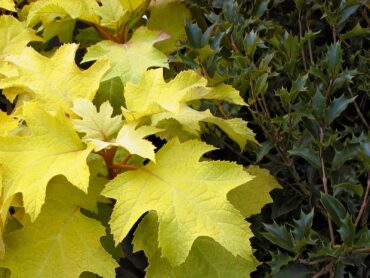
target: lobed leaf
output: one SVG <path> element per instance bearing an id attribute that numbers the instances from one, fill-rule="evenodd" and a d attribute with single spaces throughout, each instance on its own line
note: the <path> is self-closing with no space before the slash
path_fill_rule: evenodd
<path id="1" fill-rule="evenodd" d="M 9 268 L 11 272 L 11 277 L 74 277 L 79 277 L 80 273 L 87 271 L 96 273 L 103 277 L 115 277 L 115 273 L 114 269 L 118 266 L 114 260 L 104 249 L 100 243 L 100 238 L 105 235 L 104 227 L 97 221 L 87 217 L 80 212 L 80 208 L 81 204 L 85 203 L 88 196 L 82 195 L 68 183 L 59 180 L 50 185 L 50 189 L 58 188 L 57 193 L 64 193 L 58 198 L 53 197 L 53 192 L 48 193 L 45 205 L 39 217 L 32 223 L 19 230 L 7 234 L 4 239 L 7 247 L 5 259 L 0 261 L 0 266 Z M 69 199 L 70 195 L 74 199 Z"/>
<path id="2" fill-rule="evenodd" d="M 248 226 L 238 211 L 227 201 L 226 196 L 230 190 L 251 179 L 250 175 L 243 171 L 241 167 L 233 163 L 221 161 L 199 162 L 200 157 L 206 152 L 213 150 L 214 148 L 198 141 L 190 141 L 182 143 L 175 139 L 169 142 L 156 153 L 156 164 L 151 162 L 139 170 L 123 173 L 108 183 L 102 194 L 107 197 L 114 198 L 117 202 L 112 214 L 110 222 L 112 233 L 117 244 L 126 236 L 131 228 L 142 215 L 149 211 L 156 211 L 159 223 L 158 239 L 162 254 L 173 265 L 179 265 L 185 261 L 195 240 L 199 237 L 206 236 L 213 238 L 217 242 L 235 256 L 239 255 L 246 259 L 250 258 L 252 250 L 249 244 L 239 244 L 252 236 Z"/>
<path id="3" fill-rule="evenodd" d="M 161 250 L 158 246 L 158 223 L 155 213 L 151 212 L 142 220 L 135 232 L 135 236 L 133 241 L 134 247 L 134 251 L 144 250 L 149 261 L 149 265 L 146 269 L 146 277 L 186 277 L 244 277 L 248 277 L 252 271 L 254 271 L 258 263 L 252 256 L 247 260 L 238 256 L 236 257 L 231 254 L 215 241 L 208 237 L 200 237 L 196 239 L 185 262 L 175 267 L 171 265 L 167 259 L 162 257 Z"/>
<path id="4" fill-rule="evenodd" d="M 232 190 L 228 194 L 228 199 L 242 214 L 246 218 L 251 216 L 260 212 L 264 205 L 273 201 L 269 193 L 272 190 L 276 188 L 281 188 L 281 187 L 275 178 L 270 174 L 268 170 L 260 168 L 257 166 L 251 165 L 245 170 L 251 175 L 255 177 L 252 180 Z"/>
<path id="5" fill-rule="evenodd" d="M 161 32 L 151 31 L 144 27 L 141 27 L 135 31 L 131 39 L 126 44 L 118 44 L 114 42 L 105 40 L 98 43 L 88 48 L 83 60 L 83 62 L 98 60 L 109 60 L 111 67 L 103 77 L 102 82 L 116 77 L 120 77 L 123 84 L 129 81 L 134 82 L 138 82 L 146 70 L 150 67 L 168 67 L 167 56 L 152 46 L 157 42 L 162 41 L 168 38 L 168 35 Z"/>
<path id="6" fill-rule="evenodd" d="M 17 91 L 8 92 L 4 92 L 9 100 L 13 101 L 18 94 L 28 94 L 33 101 L 38 103 L 49 111 L 54 112 L 62 108 L 64 111 L 69 112 L 72 105 L 73 100 L 79 98 L 93 99 L 98 88 L 100 79 L 107 70 L 109 66 L 107 61 L 99 61 L 85 71 L 81 71 L 76 65 L 74 60 L 78 45 L 74 44 L 65 44 L 59 48 L 50 58 L 43 56 L 30 47 L 24 49 L 21 55 L 9 55 L 6 60 L 15 65 L 20 75 L 1 79 L 0 80 L 0 89 L 13 88 L 17 88 Z"/>
<path id="7" fill-rule="evenodd" d="M 70 122 L 65 116 L 63 112 L 59 111 L 55 116 L 51 116 L 36 104 L 27 103 L 24 107 L 24 117 L 32 134 L 30 136 L 18 137 L 20 136 L 0 137 L 0 162 L 3 166 L 3 183 L 5 199 L 17 193 L 22 193 L 26 212 L 30 214 L 32 222 L 37 217 L 45 200 L 45 193 L 47 184 L 52 177 L 59 175 L 63 175 L 72 183 L 83 191 L 87 190 L 89 178 L 89 171 L 86 162 L 86 158 L 91 151 L 91 147 L 86 147 L 78 137 Z"/>

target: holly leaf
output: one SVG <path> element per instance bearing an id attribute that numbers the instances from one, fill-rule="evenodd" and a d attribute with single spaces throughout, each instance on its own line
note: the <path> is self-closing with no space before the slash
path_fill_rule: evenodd
<path id="1" fill-rule="evenodd" d="M 246 218 L 251 216 L 251 215 L 259 213 L 263 206 L 273 201 L 270 195 L 270 191 L 276 188 L 281 188 L 281 187 L 275 178 L 270 174 L 268 170 L 260 168 L 257 166 L 250 165 L 246 171 L 254 177 L 252 180 L 232 190 L 228 194 L 228 199 L 242 214 Z"/>
<path id="2" fill-rule="evenodd" d="M 75 56 L 78 46 L 77 44 L 66 44 L 58 48 L 51 58 L 43 56 L 30 47 L 26 48 L 21 55 L 8 55 L 6 60 L 16 65 L 19 72 L 18 76 L 0 79 L 0 88 L 17 88 L 22 90 L 17 90 L 15 94 L 8 94 L 6 91 L 5 94 L 10 101 L 13 101 L 17 94 L 22 92 L 30 96 L 36 102 L 50 111 L 54 112 L 61 108 L 68 112 L 74 99 L 81 98 L 92 100 L 99 86 L 100 80 L 102 76 L 107 70 L 109 66 L 107 61 L 98 61 L 88 69 L 84 71 L 80 70 L 75 63 Z"/>
<path id="3" fill-rule="evenodd" d="M 149 211 L 156 211 L 159 223 L 158 241 L 164 257 L 173 265 L 179 265 L 185 261 L 195 240 L 199 237 L 206 236 L 213 238 L 217 242 L 235 256 L 239 255 L 247 260 L 253 253 L 249 244 L 239 244 L 252 236 L 247 224 L 237 210 L 227 201 L 226 196 L 230 190 L 250 180 L 251 176 L 243 171 L 242 167 L 233 163 L 224 161 L 199 161 L 202 155 L 214 149 L 213 147 L 196 140 L 180 143 L 177 139 L 173 139 L 158 151 L 156 155 L 156 163 L 151 162 L 138 170 L 122 173 L 106 185 L 101 195 L 112 198 L 117 200 L 110 222 L 111 230 L 117 244 L 126 236 L 132 227 L 142 215 Z"/>
<path id="4" fill-rule="evenodd" d="M 100 107 L 99 112 L 90 100 L 83 99 L 79 99 L 74 101 L 73 111 L 83 119 L 74 119 L 73 122 L 74 126 L 77 131 L 86 134 L 84 137 L 85 141 L 91 139 L 95 139 L 105 141 L 109 140 L 112 135 L 118 131 L 121 126 L 122 120 L 121 116 L 116 116 L 112 118 L 113 109 L 108 101 L 104 102 Z"/>
<path id="5" fill-rule="evenodd" d="M 17 136 L 5 137 L 0 137 L 0 162 L 3 166 L 3 184 L 6 198 L 18 192 L 22 193 L 26 212 L 30 214 L 32 222 L 38 215 L 44 202 L 47 184 L 52 177 L 59 175 L 63 175 L 73 184 L 80 189 L 86 192 L 89 181 L 89 171 L 86 162 L 86 158 L 91 151 L 91 147 L 87 147 L 82 143 L 69 120 L 67 119 L 62 111 L 58 112 L 55 117 L 51 116 L 36 104 L 28 103 L 24 105 L 24 117 L 32 134 L 28 136 L 21 137 Z"/>
<path id="6" fill-rule="evenodd" d="M 80 273 L 87 271 L 95 273 L 103 277 L 115 277 L 115 273 L 114 269 L 118 266 L 114 259 L 104 249 L 100 243 L 100 238 L 105 235 L 105 228 L 97 221 L 87 217 L 80 212 L 81 204 L 86 203 L 87 196 L 75 191 L 79 191 L 65 181 L 60 179 L 54 181 L 48 189 L 46 201 L 41 213 L 35 222 L 28 225 L 23 228 L 7 234 L 4 238 L 7 247 L 5 259 L 0 262 L 0 266 L 10 269 L 11 273 L 11 277 L 69 277 L 79 277 Z M 62 193 L 62 196 L 54 196 L 53 188 L 58 187 L 57 192 Z M 69 196 L 73 196 L 72 200 Z"/>
<path id="7" fill-rule="evenodd" d="M 155 213 L 148 213 L 140 223 L 135 232 L 133 243 L 135 252 L 143 250 L 148 258 L 150 264 L 146 269 L 146 277 L 191 277 L 249 277 L 250 273 L 255 270 L 258 262 L 252 255 L 247 261 L 239 256 L 235 257 L 215 241 L 207 237 L 200 237 L 196 239 L 185 262 L 178 266 L 173 267 L 166 258 L 162 258 L 161 250 L 158 246 L 158 223 Z"/>
<path id="8" fill-rule="evenodd" d="M 16 11 L 15 6 L 15 4 L 13 0 L 2 0 L 0 3 L 0 8 L 6 9 L 6 10 L 15 12 Z"/>
<path id="9" fill-rule="evenodd" d="M 8 15 L 2 15 L 0 18 L 0 31 L 1 35 L 0 46 L 0 58 L 8 54 L 21 52 L 26 47 L 29 42 L 34 41 L 39 41 L 43 40 L 40 37 L 36 36 L 34 30 L 27 28 L 25 23 L 18 21 L 15 17 Z"/>
<path id="10" fill-rule="evenodd" d="M 186 34 L 184 26 L 185 19 L 190 19 L 191 15 L 189 11 L 184 4 L 175 2 L 164 5 L 154 5 L 151 9 L 151 13 L 147 25 L 149 29 L 155 30 L 162 31 L 170 35 L 170 39 L 160 42 L 156 43 L 156 47 L 165 53 L 169 53 L 174 51 L 179 48 L 178 42 L 186 38 Z"/>
<path id="11" fill-rule="evenodd" d="M 87 47 L 87 52 L 83 59 L 83 62 L 106 59 L 110 62 L 111 67 L 104 76 L 102 80 L 104 81 L 116 77 L 120 77 L 124 85 L 127 81 L 138 82 L 146 70 L 150 67 L 164 67 L 168 68 L 167 56 L 152 46 L 157 42 L 162 41 L 168 38 L 168 35 L 160 32 L 151 31 L 144 27 L 141 27 L 135 31 L 131 39 L 126 44 L 119 44 L 108 40 L 102 41 L 88 48 Z"/>

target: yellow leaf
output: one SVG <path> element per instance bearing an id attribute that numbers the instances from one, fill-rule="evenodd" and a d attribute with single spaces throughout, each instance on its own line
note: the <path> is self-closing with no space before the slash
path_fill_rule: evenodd
<path id="1" fill-rule="evenodd" d="M 105 251 L 100 242 L 100 238 L 105 235 L 105 228 L 97 221 L 87 217 L 80 212 L 81 205 L 85 203 L 88 196 L 78 193 L 75 188 L 65 181 L 59 179 L 54 181 L 50 185 L 50 189 L 58 187 L 57 191 L 55 192 L 48 191 L 46 202 L 39 217 L 33 223 L 29 224 L 23 228 L 7 234 L 4 239 L 7 248 L 4 260 L 0 260 L 0 266 L 9 268 L 11 272 L 11 277 L 66 278 L 72 278 L 79 277 L 80 273 L 87 271 L 95 273 L 106 278 L 115 277 L 115 273 L 114 269 L 118 266 L 114 259 Z M 63 193 L 57 199 L 52 195 L 56 193 Z"/>
<path id="2" fill-rule="evenodd" d="M 36 36 L 34 30 L 27 28 L 25 23 L 18 20 L 12 16 L 6 15 L 2 15 L 0 18 L 0 32 L 1 36 L 0 43 L 0 60 L 2 60 L 5 55 L 13 53 L 17 53 L 21 52 L 26 46 L 29 42 L 34 41 L 38 41 L 42 40 L 40 37 Z"/>
<path id="3" fill-rule="evenodd" d="M 36 219 L 44 202 L 47 184 L 52 177 L 59 175 L 64 175 L 69 181 L 80 189 L 86 192 L 88 187 L 89 179 L 89 170 L 85 160 L 91 151 L 90 147 L 86 148 L 74 130 L 69 120 L 64 116 L 64 112 L 59 111 L 55 117 L 51 116 L 37 105 L 29 103 L 24 106 L 24 117 L 28 126 L 32 133 L 30 136 L 20 137 L 16 136 L 8 137 L 0 137 L 0 163 L 3 167 L 3 183 L 5 199 L 19 192 L 23 194 L 23 199 L 26 212 L 30 214 L 32 221 Z"/>
<path id="4" fill-rule="evenodd" d="M 135 31 L 131 39 L 126 44 L 120 44 L 110 41 L 102 41 L 88 48 L 86 54 L 83 59 L 83 62 L 105 59 L 109 60 L 111 67 L 107 72 L 103 78 L 103 81 L 119 76 L 124 84 L 129 81 L 134 82 L 138 82 L 142 76 L 149 67 L 168 67 L 167 56 L 152 46 L 155 43 L 167 39 L 169 35 L 159 32 L 151 31 L 144 27 L 141 27 Z"/>
<path id="5" fill-rule="evenodd" d="M 158 42 L 156 45 L 157 48 L 166 53 L 172 52 L 178 48 L 179 41 L 184 40 L 186 36 L 184 25 L 185 19 L 190 19 L 191 15 L 189 11 L 184 4 L 178 3 L 170 3 L 166 5 L 156 5 L 152 7 L 149 19 L 147 25 L 149 29 L 155 30 L 162 31 L 170 35 L 170 39 L 162 42 Z"/>
<path id="6" fill-rule="evenodd" d="M 129 123 L 124 125 L 118 134 L 115 141 L 115 145 L 124 147 L 131 154 L 135 154 L 148 159 L 155 161 L 155 152 L 154 154 L 155 146 L 148 140 L 142 139 L 150 135 L 160 132 L 162 130 L 152 126 L 145 126 L 137 127 L 136 123 Z"/>
<path id="7" fill-rule="evenodd" d="M 5 113 L 1 111 L 0 112 L 0 136 L 4 136 L 8 134 L 8 132 L 13 130 L 14 129 L 18 126 L 18 120 L 14 119 L 13 117 L 9 116 Z"/>
<path id="8" fill-rule="evenodd" d="M 180 103 L 186 94 L 193 89 L 199 87 L 206 87 L 207 81 L 193 71 L 185 71 L 181 72 L 172 80 L 166 83 L 163 78 L 163 69 L 160 68 L 155 70 L 150 70 L 146 72 L 138 84 L 128 83 L 125 88 L 124 96 L 125 96 L 126 109 L 123 109 L 123 114 L 126 120 L 133 121 L 140 119 L 141 117 L 148 116 L 165 111 L 178 112 L 180 108 Z"/>
<path id="9" fill-rule="evenodd" d="M 162 130 L 152 126 L 145 126 L 137 127 L 137 123 L 133 122 L 123 125 L 121 129 L 120 128 L 122 124 L 121 116 L 116 116 L 112 118 L 113 109 L 108 101 L 102 104 L 98 113 L 93 103 L 87 100 L 81 99 L 74 102 L 74 112 L 82 118 L 81 120 L 72 120 L 77 131 L 87 134 L 83 138 L 85 142 L 90 142 L 93 144 L 95 152 L 111 146 L 119 146 L 125 148 L 131 154 L 135 154 L 153 161 L 155 160 L 154 146 L 150 141 L 143 139 Z M 115 138 L 111 137 L 120 129 Z"/>
<path id="10" fill-rule="evenodd" d="M 263 206 L 273 201 L 270 195 L 270 191 L 277 188 L 281 188 L 281 187 L 275 178 L 270 174 L 268 170 L 257 167 L 252 165 L 247 168 L 247 172 L 255 177 L 250 181 L 234 189 L 228 193 L 228 200 L 242 213 L 245 218 L 250 217 L 251 215 L 259 213 Z"/>
<path id="11" fill-rule="evenodd" d="M 134 11 L 143 6 L 149 3 L 149 0 L 119 0 L 121 4 L 125 9 L 130 11 Z"/>
<path id="12" fill-rule="evenodd" d="M 172 266 L 167 259 L 162 257 L 161 250 L 158 246 L 158 224 L 156 214 L 151 212 L 141 221 L 135 232 L 133 243 L 135 252 L 143 250 L 148 258 L 150 264 L 146 269 L 146 277 L 170 277 L 174 278 L 181 277 L 223 277 L 227 278 L 232 277 L 249 277 L 250 273 L 255 270 L 259 263 L 252 255 L 247 260 L 238 256 L 234 256 L 215 241 L 208 237 L 200 237 L 196 239 L 187 258 L 184 263 L 178 266 Z"/>
<path id="13" fill-rule="evenodd" d="M 102 76 L 109 67 L 108 61 L 98 61 L 88 69 L 84 71 L 80 70 L 75 63 L 74 59 L 78 46 L 77 44 L 65 44 L 59 48 L 51 58 L 43 56 L 30 47 L 26 48 L 21 55 L 9 55 L 6 60 L 16 65 L 19 72 L 19 76 L 0 79 L 0 88 L 20 88 L 34 100 L 51 112 L 54 112 L 61 108 L 68 112 L 74 99 L 81 98 L 92 100 L 99 87 L 99 82 Z M 10 100 L 16 96 L 12 95 Z"/>
<path id="14" fill-rule="evenodd" d="M 162 126 L 166 128 L 166 124 L 163 121 L 165 119 L 174 119 L 180 123 L 185 131 L 194 134 L 199 134 L 201 129 L 199 123 L 200 122 L 207 122 L 213 124 L 217 126 L 222 130 L 233 140 L 238 144 L 242 151 L 245 146 L 247 141 L 256 142 L 255 138 L 255 134 L 247 126 L 247 122 L 239 118 L 225 119 L 213 116 L 209 110 L 202 111 L 198 111 L 191 108 L 184 104 L 181 104 L 178 113 L 164 112 L 156 114 L 151 117 L 153 125 L 157 125 L 162 122 Z"/>
<path id="15" fill-rule="evenodd" d="M 84 137 L 85 140 L 95 139 L 103 141 L 108 141 L 114 133 L 118 131 L 121 126 L 122 120 L 121 116 L 116 116 L 112 118 L 113 109 L 108 101 L 105 102 L 100 106 L 99 113 L 96 108 L 91 101 L 84 99 L 79 99 L 74 102 L 73 111 L 83 119 L 79 119 L 73 120 L 74 126 L 77 131 L 86 134 Z"/>
<path id="16" fill-rule="evenodd" d="M 212 100 L 216 100 L 223 101 L 231 103 L 242 106 L 247 106 L 247 105 L 236 89 L 229 85 L 225 84 L 221 84 L 215 87 L 199 88 L 190 91 L 186 94 L 182 100 L 184 102 L 203 99 Z"/>
<path id="17" fill-rule="evenodd" d="M 63 0 L 63 1 L 57 0 L 39 0 L 31 3 L 27 17 L 27 24 L 32 27 L 41 22 L 45 27 L 57 18 L 69 17 L 73 19 L 78 19 L 83 20 L 94 23 L 99 23 L 99 18 L 96 14 L 96 10 L 97 10 L 99 6 L 96 0 Z"/>
<path id="18" fill-rule="evenodd" d="M 15 4 L 13 0 L 1 0 L 0 3 L 0 8 L 1 8 L 11 11 L 15 12 L 16 11 L 15 6 Z"/>
<path id="19" fill-rule="evenodd" d="M 101 150 L 110 146 L 117 146 L 122 147 L 127 150 L 130 154 L 134 154 L 155 161 L 155 152 L 154 154 L 155 147 L 149 140 L 143 139 L 146 137 L 153 134 L 160 132 L 162 130 L 152 126 L 143 126 L 137 127 L 137 122 L 131 122 L 124 125 L 119 132 L 116 139 L 103 141 L 98 139 L 88 139 L 87 141 L 92 142 L 95 151 Z"/>
<path id="20" fill-rule="evenodd" d="M 126 108 L 121 109 L 126 121 L 138 121 L 145 117 L 151 116 L 152 125 L 166 127 L 164 120 L 174 119 L 183 126 L 184 131 L 194 135 L 199 135 L 200 131 L 199 121 L 215 124 L 240 146 L 241 150 L 243 150 L 247 141 L 256 142 L 254 133 L 247 127 L 247 122 L 239 118 L 229 119 L 225 119 L 213 116 L 209 110 L 203 111 L 197 111 L 190 107 L 187 102 L 198 100 L 209 100 L 224 101 L 238 105 L 247 105 L 240 96 L 238 91 L 228 85 L 222 84 L 215 87 L 207 87 L 207 80 L 193 71 L 185 71 L 181 72 L 172 80 L 165 82 L 163 78 L 163 69 L 148 70 L 138 84 L 128 83 L 125 88 L 124 92 Z M 170 126 L 173 126 L 173 122 L 168 122 Z"/>
<path id="21" fill-rule="evenodd" d="M 97 13 L 100 17 L 101 18 L 100 25 L 114 30 L 117 30 L 123 23 L 124 22 L 128 20 L 131 14 L 128 10 L 124 10 L 119 0 L 102 0 L 101 2 L 101 6 L 97 9 Z"/>
<path id="22" fill-rule="evenodd" d="M 179 265 L 185 261 L 194 242 L 198 237 L 207 236 L 212 238 L 235 256 L 239 255 L 248 260 L 253 252 L 247 241 L 252 235 L 247 224 L 239 213 L 226 199 L 227 192 L 251 179 L 250 175 L 243 171 L 242 167 L 233 163 L 224 161 L 198 161 L 203 154 L 215 148 L 197 140 L 181 143 L 176 139 L 169 142 L 156 153 L 156 163 L 151 162 L 139 170 L 127 172 L 119 175 L 106 185 L 102 193 L 104 196 L 116 199 L 117 201 L 110 220 L 111 231 L 117 244 L 126 236 L 132 227 L 142 215 L 149 211 L 154 211 L 158 214 L 159 227 L 158 238 L 163 257 L 167 258 L 172 265 Z"/>

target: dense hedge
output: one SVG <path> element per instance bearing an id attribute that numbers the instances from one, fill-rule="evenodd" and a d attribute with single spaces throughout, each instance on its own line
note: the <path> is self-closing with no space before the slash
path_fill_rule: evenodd
<path id="1" fill-rule="evenodd" d="M 285 189 L 273 191 L 273 204 L 265 206 L 262 213 L 251 218 L 255 235 L 253 242 L 257 258 L 264 264 L 254 273 L 254 277 L 272 276 L 277 277 L 368 277 L 370 273 L 370 242 L 368 194 L 370 187 L 370 137 L 369 132 L 370 108 L 370 30 L 369 5 L 364 1 L 277 0 L 235 1 L 190 1 L 194 18 L 193 22 L 186 22 L 187 38 L 183 49 L 174 58 L 174 65 L 190 67 L 198 70 L 214 84 L 226 82 L 239 89 L 251 107 L 236 114 L 249 121 L 262 145 L 251 145 L 242 155 L 230 140 L 217 141 L 222 150 L 219 155 L 246 164 L 257 164 L 270 170 Z M 219 114 L 236 115 L 225 106 L 219 108 Z M 213 133 L 209 133 L 208 140 L 214 140 Z"/>

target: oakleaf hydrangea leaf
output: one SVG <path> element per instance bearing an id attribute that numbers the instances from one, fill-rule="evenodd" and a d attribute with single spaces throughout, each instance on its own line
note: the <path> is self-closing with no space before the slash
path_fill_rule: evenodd
<path id="1" fill-rule="evenodd" d="M 40 37 L 36 36 L 34 30 L 27 28 L 25 23 L 18 21 L 15 17 L 8 15 L 2 15 L 0 18 L 0 32 L 1 36 L 0 43 L 0 58 L 7 54 L 14 53 L 18 53 L 22 51 L 30 41 L 38 41 L 42 40 Z"/>
<path id="2" fill-rule="evenodd" d="M 105 148 L 109 146 L 119 146 L 124 148 L 131 154 L 135 154 L 148 159 L 155 161 L 155 152 L 154 154 L 155 147 L 149 140 L 143 139 L 146 137 L 153 134 L 160 132 L 162 130 L 152 126 L 143 126 L 137 127 L 137 123 L 133 122 L 124 125 L 119 132 L 116 139 L 109 141 L 95 140 L 91 140 L 94 146 L 95 152 Z"/>
<path id="3" fill-rule="evenodd" d="M 160 127 L 167 127 L 163 122 L 164 119 L 174 119 L 181 124 L 186 132 L 199 135 L 200 131 L 199 121 L 211 123 L 216 125 L 224 131 L 232 139 L 239 144 L 240 148 L 243 150 L 247 140 L 255 142 L 254 134 L 247 126 L 247 122 L 237 118 L 231 119 L 225 119 L 213 116 L 209 110 L 203 111 L 197 111 L 188 106 L 187 102 L 198 100 L 208 100 L 225 101 L 239 105 L 246 105 L 238 92 L 230 86 L 222 84 L 214 88 L 207 86 L 207 80 L 196 73 L 192 71 L 184 71 L 179 73 L 174 79 L 166 83 L 163 79 L 163 69 L 148 70 L 138 84 L 129 83 L 126 85 L 124 94 L 126 107 L 122 111 L 124 116 L 127 121 L 136 121 L 150 115 L 153 125 L 164 124 Z M 170 122 L 171 126 L 174 123 Z"/>
<path id="4" fill-rule="evenodd" d="M 225 119 L 213 116 L 209 110 L 203 111 L 198 111 L 191 108 L 184 104 L 181 104 L 180 109 L 177 113 L 164 112 L 156 114 L 151 117 L 153 125 L 156 125 L 162 122 L 162 126 L 167 127 L 163 120 L 168 119 L 174 119 L 180 123 L 185 131 L 195 134 L 199 135 L 201 128 L 198 122 L 207 122 L 213 124 L 217 126 L 222 130 L 232 139 L 240 145 L 241 150 L 243 150 L 247 140 L 254 142 L 256 142 L 254 133 L 247 127 L 247 122 L 239 118 Z"/>
<path id="5" fill-rule="evenodd" d="M 0 88 L 20 88 L 37 102 L 50 111 L 55 111 L 62 108 L 66 111 L 70 110 L 73 99 L 82 98 L 92 100 L 99 87 L 99 82 L 102 76 L 107 70 L 109 66 L 107 61 L 98 61 L 87 70 L 82 71 L 76 66 L 74 59 L 78 44 L 66 44 L 58 48 L 51 58 L 43 56 L 30 47 L 26 48 L 21 55 L 9 55 L 6 60 L 17 66 L 19 72 L 19 76 L 0 79 Z M 15 95 L 7 96 L 11 100 L 15 99 Z"/>
<path id="6" fill-rule="evenodd" d="M 96 13 L 101 17 L 100 25 L 116 30 L 123 23 L 127 16 L 127 20 L 130 13 L 122 7 L 122 6 L 119 0 L 102 0 L 101 2 L 101 6 L 98 8 Z"/>
<path id="7" fill-rule="evenodd" d="M 0 259 L 4 259 L 3 258 L 5 254 L 5 246 L 3 240 L 3 235 L 7 221 L 9 209 L 14 196 L 6 197 L 5 198 L 4 191 L 2 180 L 3 169 L 0 165 Z"/>
<path id="8" fill-rule="evenodd" d="M 114 114 L 121 114 L 121 108 L 124 104 L 123 92 L 124 88 L 120 78 L 116 76 L 116 78 L 111 79 L 100 83 L 100 86 L 95 96 L 94 101 L 95 106 L 99 106 L 104 102 L 108 100 L 112 106 L 113 108 Z"/>
<path id="9" fill-rule="evenodd" d="M 102 41 L 88 48 L 83 60 L 83 62 L 105 59 L 109 60 L 111 67 L 107 72 L 103 78 L 103 81 L 116 77 L 120 77 L 124 85 L 127 81 L 138 82 L 145 71 L 150 67 L 168 67 L 167 56 L 152 46 L 155 43 L 167 39 L 169 36 L 161 32 L 151 31 L 144 27 L 141 27 L 135 31 L 131 39 L 126 44 L 120 44 L 110 41 Z"/>
<path id="10" fill-rule="evenodd" d="M 240 95 L 238 91 L 231 86 L 226 84 L 221 84 L 215 87 L 198 88 L 194 90 L 189 91 L 184 97 L 181 101 L 186 102 L 196 100 L 214 100 L 223 101 L 231 103 L 242 106 L 246 106 L 247 105 L 243 99 Z"/>
<path id="11" fill-rule="evenodd" d="M 154 154 L 155 147 L 150 141 L 143 138 L 161 131 L 162 130 L 152 126 L 144 126 L 136 127 L 136 123 L 129 123 L 124 125 L 118 134 L 116 140 L 116 145 L 124 147 L 127 150 L 132 154 L 136 154 L 142 157 L 147 158 L 155 162 L 155 152 Z"/>
<path id="12" fill-rule="evenodd" d="M 143 5 L 149 2 L 148 0 L 119 0 L 122 6 L 127 10 L 132 12 L 136 10 L 142 6 Z"/>
<path id="13" fill-rule="evenodd" d="M 150 70 L 146 72 L 138 84 L 129 83 L 126 85 L 124 94 L 125 98 L 126 109 L 123 109 L 123 114 L 127 121 L 137 120 L 145 116 L 149 116 L 163 111 L 178 112 L 180 108 L 180 102 L 189 91 L 198 87 L 204 87 L 207 85 L 207 81 L 193 71 L 185 71 L 181 72 L 172 80 L 166 83 L 163 78 L 163 69 L 160 68 L 155 70 Z"/>
<path id="14" fill-rule="evenodd" d="M 34 2 L 30 5 L 28 14 L 27 19 L 27 24 L 32 27 L 33 27 L 40 22 L 45 26 L 49 24 L 58 17 L 62 18 L 67 16 L 73 19 L 79 19 L 94 23 L 99 23 L 99 18 L 96 14 L 96 11 L 99 6 L 96 0 L 62 0 L 39 0 Z"/>
<path id="15" fill-rule="evenodd" d="M 114 269 L 118 266 L 114 259 L 105 251 L 100 242 L 100 238 L 105 235 L 105 228 L 97 221 L 87 217 L 80 212 L 80 202 L 84 203 L 83 196 L 78 200 L 75 195 L 74 188 L 68 183 L 56 185 L 59 186 L 59 192 L 65 191 L 61 197 L 67 197 L 66 199 L 62 198 L 57 199 L 47 197 L 46 202 L 39 217 L 32 223 L 23 228 L 7 234 L 4 239 L 7 248 L 4 260 L 0 261 L 0 266 L 9 268 L 11 272 L 11 277 L 36 277 L 45 278 L 54 277 L 56 278 L 79 277 L 80 273 L 87 271 L 95 273 L 103 277 L 115 277 L 115 273 Z M 67 196 L 74 196 L 72 202 Z"/>
<path id="16" fill-rule="evenodd" d="M 72 42 L 73 38 L 73 32 L 75 28 L 76 22 L 75 20 L 71 19 L 68 17 L 65 18 L 56 20 L 45 26 L 42 35 L 45 41 L 48 41 L 56 36 L 57 38 L 58 36 L 59 41 L 63 43 L 68 43 Z"/>
<path id="17" fill-rule="evenodd" d="M 1 122 L 0 129 L 0 136 L 4 136 L 8 134 L 8 132 L 14 129 L 18 126 L 18 120 L 13 118 L 14 117 L 9 116 L 5 113 L 1 111 L 0 112 L 0 124 Z"/>
<path id="18" fill-rule="evenodd" d="M 122 120 L 121 116 L 116 116 L 112 118 L 113 109 L 108 101 L 105 102 L 100 106 L 99 113 L 96 108 L 91 101 L 84 99 L 79 99 L 74 101 L 73 111 L 83 119 L 79 119 L 73 120 L 74 126 L 78 132 L 85 133 L 84 139 L 96 139 L 104 141 L 108 141 L 112 135 L 118 131 L 121 126 Z"/>
<path id="19" fill-rule="evenodd" d="M 166 53 L 172 52 L 178 48 L 178 42 L 185 39 L 186 35 L 184 26 L 185 18 L 190 19 L 191 15 L 189 11 L 184 4 L 176 2 L 177 3 L 171 3 L 159 5 L 154 5 L 151 9 L 151 13 L 147 25 L 149 29 L 155 30 L 162 31 L 170 35 L 170 39 L 166 40 L 162 42 L 158 42 L 156 45 L 157 48 Z"/>
<path id="20" fill-rule="evenodd" d="M 146 269 L 146 277 L 171 277 L 175 278 L 196 277 L 222 277 L 226 278 L 235 277 L 249 277 L 250 273 L 256 269 L 258 261 L 252 256 L 247 260 L 238 256 L 234 256 L 212 239 L 207 237 L 200 237 L 196 239 L 188 256 L 185 262 L 175 267 L 171 265 L 167 259 L 162 257 L 161 250 L 158 246 L 158 223 L 155 213 L 148 213 L 140 223 L 135 232 L 135 236 L 133 241 L 134 247 L 134 251 L 138 251 L 143 250 L 148 258 L 150 264 Z"/>
<path id="21" fill-rule="evenodd" d="M 185 261 L 195 240 L 202 236 L 207 236 L 212 238 L 235 256 L 239 255 L 247 259 L 251 256 L 252 250 L 246 239 L 252 237 L 248 225 L 240 214 L 226 199 L 226 194 L 232 189 L 250 180 L 251 176 L 244 171 L 241 166 L 225 161 L 198 161 L 203 154 L 215 148 L 197 140 L 180 143 L 177 139 L 173 139 L 158 151 L 156 155 L 156 163 L 150 162 L 139 170 L 122 173 L 106 185 L 102 193 L 106 197 L 115 198 L 117 202 L 112 214 L 110 222 L 112 233 L 117 244 L 125 237 L 136 222 L 143 214 L 149 211 L 156 211 L 159 223 L 158 241 L 163 257 L 167 258 L 172 265 L 179 265 Z"/>
<path id="22" fill-rule="evenodd" d="M 45 193 L 47 185 L 50 179 L 58 175 L 63 175 L 73 184 L 80 189 L 86 192 L 89 181 L 89 170 L 85 160 L 91 151 L 91 147 L 87 147 L 82 143 L 69 120 L 65 116 L 63 112 L 58 112 L 55 117 L 51 116 L 36 104 L 28 103 L 24 105 L 24 117 L 32 134 L 28 136 L 21 137 L 17 136 L 5 137 L 0 137 L 0 163 L 3 167 L 3 183 L 5 196 L 10 196 L 18 192 L 22 193 L 26 212 L 30 214 L 32 220 L 35 220 L 40 211 L 45 199 Z"/>
<path id="23" fill-rule="evenodd" d="M 13 0 L 1 0 L 0 4 L 0 8 L 6 9 L 6 10 L 15 12 L 16 11 L 15 6 L 15 4 Z"/>
<path id="24" fill-rule="evenodd" d="M 270 191 L 277 188 L 281 188 L 281 187 L 275 178 L 270 174 L 268 170 L 260 168 L 257 166 L 252 165 L 247 168 L 247 172 L 255 177 L 250 181 L 232 190 L 228 194 L 228 199 L 242 214 L 246 218 L 251 216 L 251 215 L 259 213 L 263 206 L 273 201 L 270 195 Z"/>

